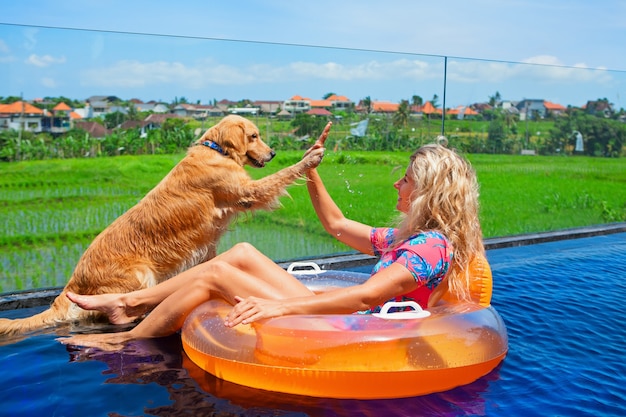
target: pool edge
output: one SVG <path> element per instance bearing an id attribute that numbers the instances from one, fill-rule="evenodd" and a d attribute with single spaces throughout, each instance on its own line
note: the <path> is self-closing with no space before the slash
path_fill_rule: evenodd
<path id="1" fill-rule="evenodd" d="M 626 222 L 620 222 L 601 225 L 589 226 L 552 231 L 490 238 L 484 240 L 486 250 L 529 245 L 563 240 L 574 239 L 626 232 Z M 48 305 L 60 294 L 62 287 L 18 291 L 0 294 L 0 311 L 4 311 Z M 376 257 L 355 252 L 332 254 L 325 257 L 309 257 L 277 262 L 281 267 L 285 268 L 294 261 L 303 261 L 314 262 L 324 269 L 345 269 L 371 265 L 375 263 Z"/>

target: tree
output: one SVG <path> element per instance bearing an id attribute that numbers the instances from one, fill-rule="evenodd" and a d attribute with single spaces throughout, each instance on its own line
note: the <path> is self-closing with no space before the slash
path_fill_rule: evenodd
<path id="1" fill-rule="evenodd" d="M 126 115 L 118 111 L 115 112 L 104 114 L 104 126 L 108 129 L 112 129 L 117 127 L 123 123 L 126 119 Z"/>
<path id="2" fill-rule="evenodd" d="M 613 112 L 613 104 L 609 102 L 608 98 L 597 99 L 597 100 L 588 102 L 586 108 L 586 112 L 589 114 L 594 115 L 598 117 L 609 117 Z"/>
<path id="3" fill-rule="evenodd" d="M 330 92 L 328 93 L 326 93 L 323 97 L 324 101 L 325 100 L 332 96 L 336 94 L 337 93 Z"/>
<path id="4" fill-rule="evenodd" d="M 372 101 L 369 95 L 361 101 L 362 106 L 365 108 L 366 114 L 370 114 L 372 110 Z"/>
<path id="5" fill-rule="evenodd" d="M 433 107 L 437 108 L 439 107 L 438 100 L 439 98 L 437 94 L 434 94 L 432 99 L 430 101 L 433 106 Z"/>
<path id="6" fill-rule="evenodd" d="M 127 106 L 128 111 L 126 115 L 126 120 L 133 120 L 133 121 L 137 120 L 141 120 L 141 116 L 138 111 L 136 106 L 134 104 L 130 103 L 128 107 Z"/>
<path id="7" fill-rule="evenodd" d="M 418 107 L 416 106 L 420 106 L 423 104 L 423 100 L 421 96 L 415 95 L 413 95 L 412 98 L 412 105 Z"/>
<path id="8" fill-rule="evenodd" d="M 622 123 L 618 121 L 586 114 L 582 111 L 574 110 L 566 117 L 558 118 L 555 122 L 554 128 L 550 132 L 550 144 L 552 148 L 556 147 L 560 147 L 560 144 L 567 145 L 572 149 L 575 145 L 576 136 L 572 133 L 576 131 L 581 133 L 584 140 L 584 154 L 592 156 L 598 156 L 617 157 L 621 155 L 625 143 L 626 145 L 626 126 Z M 547 151 L 552 151 L 552 149 L 547 149 Z"/>
<path id="9" fill-rule="evenodd" d="M 291 123 L 293 127 L 297 128 L 297 136 L 316 135 L 323 130 L 327 122 L 326 118 L 313 116 L 305 113 L 299 113 Z"/>
<path id="10" fill-rule="evenodd" d="M 495 107 L 496 104 L 501 101 L 501 96 L 499 92 L 497 90 L 493 96 L 489 96 L 489 99 L 488 104 L 493 107 Z"/>
<path id="11" fill-rule="evenodd" d="M 18 96 L 6 96 L 8 97 L 3 97 L 0 101 L 1 104 L 11 104 L 15 102 L 23 100 L 22 99 L 22 98 Z"/>
<path id="12" fill-rule="evenodd" d="M 399 127 L 406 127 L 409 119 L 410 113 L 410 109 L 408 100 L 401 100 L 398 110 L 394 113 L 393 118 L 393 122 L 394 126 Z"/>
<path id="13" fill-rule="evenodd" d="M 188 100 L 184 97 L 179 97 L 181 98 L 175 97 L 173 102 L 172 103 L 173 106 L 175 106 L 179 104 L 188 104 Z"/>
<path id="14" fill-rule="evenodd" d="M 81 101 L 68 98 L 64 96 L 54 97 L 50 97 L 46 96 L 45 98 L 44 96 L 44 101 L 53 103 L 52 104 L 50 108 L 56 107 L 55 106 L 60 103 L 64 103 L 73 108 L 78 108 L 83 107 L 83 103 Z"/>
<path id="15" fill-rule="evenodd" d="M 495 117 L 489 124 L 488 129 L 488 133 L 487 142 L 488 146 L 492 151 L 493 153 L 497 153 L 501 151 L 503 142 L 506 136 L 504 124 L 501 117 Z"/>

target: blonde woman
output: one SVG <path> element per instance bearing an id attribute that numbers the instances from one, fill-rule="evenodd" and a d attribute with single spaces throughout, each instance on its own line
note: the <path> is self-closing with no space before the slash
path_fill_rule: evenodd
<path id="1" fill-rule="evenodd" d="M 432 144 L 421 147 L 412 155 L 402 178 L 393 184 L 398 193 L 396 208 L 400 214 L 396 228 L 377 228 L 346 218 L 328 193 L 315 167 L 307 173 L 307 186 L 313 207 L 325 230 L 340 241 L 361 252 L 381 256 L 369 279 L 361 284 L 316 295 L 291 275 L 248 243 L 240 244 L 214 258 L 154 287 L 125 294 L 84 295 L 68 294 L 70 299 L 84 309 L 98 310 L 106 314 L 111 322 L 121 324 L 133 321 L 152 310 L 135 328 L 121 333 L 79 335 L 64 339 L 62 343 L 104 347 L 121 344 L 133 339 L 166 336 L 179 330 L 188 314 L 197 306 L 213 297 L 220 297 L 234 305 L 223 325 L 230 326 L 288 314 L 320 314 L 373 313 L 389 300 L 414 300 L 425 308 L 440 297 L 431 295 L 444 280 L 446 290 L 459 299 L 469 299 L 469 264 L 475 256 L 483 256 L 482 234 L 478 218 L 478 187 L 475 173 L 467 161 L 455 152 L 441 145 Z M 307 151 L 321 153 L 330 128 L 330 122 L 315 145 Z"/>

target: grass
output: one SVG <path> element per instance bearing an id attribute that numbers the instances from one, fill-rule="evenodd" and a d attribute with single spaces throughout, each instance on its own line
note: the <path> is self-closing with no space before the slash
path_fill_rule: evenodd
<path id="1" fill-rule="evenodd" d="M 160 155 L 156 156 L 126 156 L 96 159 L 53 160 L 0 164 L 0 291 L 63 285 L 80 255 L 94 237 L 117 217 L 139 201 L 184 155 Z M 467 155 L 477 172 L 481 188 L 481 218 L 485 238 L 578 227 L 626 220 L 626 168 L 624 160 L 599 158 L 486 155 Z M 328 152 L 320 171 L 332 196 L 348 217 L 372 225 L 388 225 L 395 215 L 396 191 L 392 185 L 403 173 L 409 154 L 402 152 Z M 282 199 L 282 207 L 276 212 L 241 216 L 231 232 L 225 236 L 220 247 L 224 249 L 237 241 L 249 240 L 274 259 L 280 260 L 349 250 L 323 232 L 308 200 L 303 181 L 289 188 L 290 196 Z M 299 160 L 302 152 L 282 152 L 264 169 L 248 169 L 251 175 L 257 179 Z"/>

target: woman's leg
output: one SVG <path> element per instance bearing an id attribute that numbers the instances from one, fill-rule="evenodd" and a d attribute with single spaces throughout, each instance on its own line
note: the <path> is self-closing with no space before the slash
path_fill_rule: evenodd
<path id="1" fill-rule="evenodd" d="M 134 321 L 156 306 L 166 298 L 177 290 L 186 286 L 195 278 L 202 265 L 198 265 L 154 286 L 126 293 L 121 293 L 89 295 L 82 295 L 69 292 L 66 295 L 69 299 L 83 309 L 88 310 L 97 310 L 107 315 L 110 323 L 115 324 L 126 324 Z"/>
<path id="2" fill-rule="evenodd" d="M 132 331 L 135 338 L 167 336 L 180 329 L 188 314 L 200 304 L 216 296 L 223 298 L 231 304 L 235 304 L 235 296 L 247 297 L 252 295 L 263 298 L 276 299 L 312 295 L 312 291 L 260 252 L 250 244 L 243 243 L 237 245 L 221 256 L 195 267 L 188 276 L 186 285 L 181 287 L 165 299 L 137 326 Z"/>
<path id="3" fill-rule="evenodd" d="M 230 250 L 208 262 L 199 265 L 174 278 L 178 282 L 166 288 L 175 290 L 164 298 L 150 314 L 133 329 L 127 332 L 110 334 L 82 335 L 63 340 L 63 343 L 71 343 L 102 347 L 102 344 L 119 344 L 132 339 L 151 337 L 162 337 L 173 333 L 181 328 L 187 315 L 197 306 L 215 296 L 220 296 L 233 304 L 235 296 L 247 297 L 251 295 L 273 299 L 312 295 L 314 294 L 300 282 L 252 246 L 246 243 L 237 245 Z M 169 291 L 161 289 L 157 291 L 147 289 L 128 294 L 144 303 L 153 302 Z M 101 296 L 83 296 L 88 299 Z M 167 281 L 157 286 L 165 286 Z"/>
<path id="4" fill-rule="evenodd" d="M 187 287 L 192 281 L 202 274 L 202 270 L 209 264 L 217 262 L 224 262 L 242 271 L 250 273 L 267 282 L 274 287 L 280 287 L 287 298 L 293 290 L 294 296 L 301 295 L 305 287 L 295 279 L 285 278 L 285 271 L 253 246 L 247 243 L 239 243 L 227 251 L 204 263 L 191 268 L 155 286 L 127 293 L 119 294 L 82 295 L 67 293 L 69 299 L 83 309 L 100 311 L 107 315 L 111 324 L 124 324 L 132 322 L 143 315 L 179 289 Z M 228 302 L 235 302 L 231 298 Z"/>

